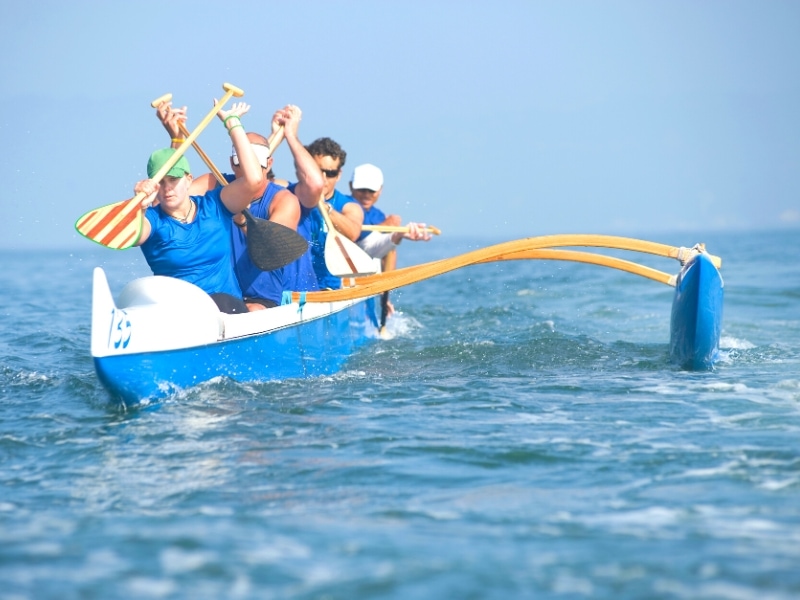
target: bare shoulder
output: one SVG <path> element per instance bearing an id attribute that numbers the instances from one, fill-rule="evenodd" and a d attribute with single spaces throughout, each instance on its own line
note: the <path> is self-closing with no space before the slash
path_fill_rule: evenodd
<path id="1" fill-rule="evenodd" d="M 279 204 L 290 203 L 299 205 L 299 200 L 295 194 L 286 189 L 284 189 L 275 193 L 273 199 L 273 203 Z"/>
<path id="2" fill-rule="evenodd" d="M 193 178 L 189 191 L 190 195 L 201 196 L 205 194 L 216 187 L 218 183 L 215 177 L 210 172 Z"/>
<path id="3" fill-rule="evenodd" d="M 281 190 L 274 195 L 269 207 L 269 220 L 280 223 L 296 230 L 301 213 L 299 200 L 295 195 L 287 190 Z"/>

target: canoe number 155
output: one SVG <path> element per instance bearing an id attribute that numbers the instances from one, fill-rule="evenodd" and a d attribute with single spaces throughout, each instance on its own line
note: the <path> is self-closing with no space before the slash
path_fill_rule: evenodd
<path id="1" fill-rule="evenodd" d="M 126 348 L 131 338 L 131 324 L 126 311 L 113 308 L 109 334 L 108 347 L 112 347 L 115 349 Z"/>

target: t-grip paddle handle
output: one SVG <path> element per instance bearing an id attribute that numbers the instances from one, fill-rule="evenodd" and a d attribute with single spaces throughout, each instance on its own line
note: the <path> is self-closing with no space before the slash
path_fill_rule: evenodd
<path id="1" fill-rule="evenodd" d="M 172 93 L 167 93 L 155 99 L 151 103 L 151 107 L 156 108 L 163 103 L 171 100 L 173 96 Z"/>

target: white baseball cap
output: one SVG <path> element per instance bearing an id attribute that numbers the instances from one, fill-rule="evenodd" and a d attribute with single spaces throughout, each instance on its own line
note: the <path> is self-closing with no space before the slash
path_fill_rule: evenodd
<path id="1" fill-rule="evenodd" d="M 381 169 L 371 164 L 363 164 L 355 167 L 351 181 L 353 189 L 368 189 L 374 191 L 380 190 L 384 181 Z"/>

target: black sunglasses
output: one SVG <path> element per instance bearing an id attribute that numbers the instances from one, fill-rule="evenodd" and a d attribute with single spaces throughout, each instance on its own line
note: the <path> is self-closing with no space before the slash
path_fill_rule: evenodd
<path id="1" fill-rule="evenodd" d="M 340 174 L 341 168 L 337 168 L 339 169 L 321 169 L 321 172 L 328 178 L 334 178 L 338 176 Z"/>

